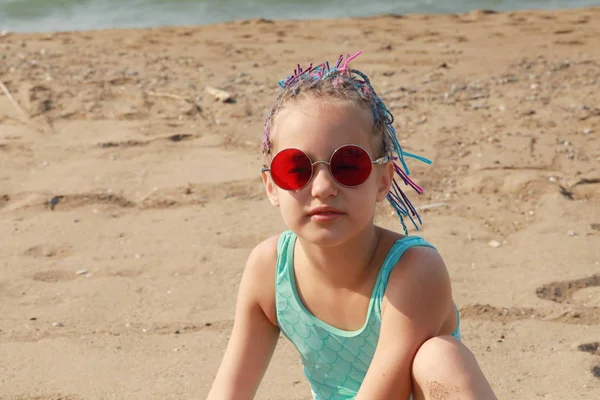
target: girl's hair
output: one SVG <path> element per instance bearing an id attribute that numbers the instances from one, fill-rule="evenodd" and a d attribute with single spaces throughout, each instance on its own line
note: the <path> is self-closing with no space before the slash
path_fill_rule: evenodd
<path id="1" fill-rule="evenodd" d="M 299 65 L 294 74 L 279 82 L 281 90 L 265 122 L 265 133 L 262 145 L 262 151 L 267 156 L 271 155 L 272 144 L 270 135 L 278 113 L 289 100 L 309 96 L 326 99 L 336 99 L 350 101 L 362 107 L 371 109 L 374 119 L 373 132 L 380 140 L 380 147 L 381 155 L 392 155 L 396 153 L 394 160 L 399 160 L 401 165 L 393 161 L 394 170 L 400 179 L 407 185 L 411 187 L 420 195 L 424 190 L 409 178 L 410 173 L 404 158 L 409 157 L 431 164 L 431 160 L 403 151 L 398 141 L 393 125 L 394 117 L 374 90 L 369 79 L 365 74 L 358 70 L 348 68 L 349 62 L 359 56 L 361 51 L 354 55 L 346 57 L 340 56 L 336 64 L 331 68 L 328 62 L 315 66 L 311 63 L 305 71 Z M 419 227 L 414 219 L 423 224 L 415 208 L 400 187 L 395 177 L 392 182 L 391 188 L 386 197 L 398 215 L 404 231 L 407 235 L 407 229 L 402 217 L 408 217 L 418 231 Z"/>

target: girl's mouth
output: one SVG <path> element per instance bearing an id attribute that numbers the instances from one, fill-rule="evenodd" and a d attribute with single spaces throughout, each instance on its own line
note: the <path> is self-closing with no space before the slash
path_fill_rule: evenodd
<path id="1" fill-rule="evenodd" d="M 339 218 L 345 214 L 341 211 L 330 207 L 319 207 L 309 212 L 309 216 L 313 221 L 320 222 L 328 222 L 333 221 Z"/>

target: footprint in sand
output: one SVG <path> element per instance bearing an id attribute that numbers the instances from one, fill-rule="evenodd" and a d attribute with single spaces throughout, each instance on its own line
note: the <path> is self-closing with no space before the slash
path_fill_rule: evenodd
<path id="1" fill-rule="evenodd" d="M 561 303 L 567 302 L 573 295 L 576 291 L 586 288 L 600 286 L 600 274 L 596 274 L 585 278 L 574 280 L 560 281 L 547 284 L 540 287 L 536 290 L 537 297 L 547 300 L 549 300 Z"/>
<path id="2" fill-rule="evenodd" d="M 10 199 L 9 195 L 5 195 L 0 195 L 0 209 L 7 205 L 10 200 Z"/>
<path id="3" fill-rule="evenodd" d="M 564 281 L 553 282 L 539 287 L 535 292 L 540 299 L 553 301 L 557 303 L 575 305 L 577 308 L 576 312 L 571 312 L 573 318 L 578 319 L 578 323 L 585 323 L 580 319 L 585 316 L 590 318 L 588 324 L 595 324 L 600 323 L 600 311 L 593 301 L 593 292 L 597 292 L 597 288 L 600 288 L 600 274 L 596 274 L 584 278 Z"/>
<path id="4" fill-rule="evenodd" d="M 541 286 L 536 290 L 536 294 L 539 298 L 556 302 L 562 304 L 569 304 L 576 309 L 563 313 L 553 321 L 587 325 L 600 324 L 600 307 L 595 306 L 593 302 L 593 292 L 597 292 L 600 287 L 600 274 L 596 274 L 591 276 L 579 279 L 554 282 Z"/>
<path id="5" fill-rule="evenodd" d="M 487 304 L 471 304 L 463 307 L 459 310 L 461 317 L 466 319 L 471 318 L 505 323 L 525 319 L 538 318 L 543 317 L 532 308 L 521 308 L 517 307 L 505 308 L 506 307 L 500 308 Z"/>
<path id="6" fill-rule="evenodd" d="M 51 270 L 47 271 L 41 271 L 33 274 L 32 279 L 35 281 L 50 283 L 62 282 L 72 280 L 77 278 L 77 275 L 74 273 L 58 270 Z"/>
<path id="7" fill-rule="evenodd" d="M 591 276 L 575 280 L 571 280 L 554 282 L 539 287 L 536 291 L 537 296 L 542 299 L 548 300 L 563 304 L 569 304 L 575 306 L 575 310 L 564 313 L 554 320 L 562 322 L 587 325 L 591 325 L 600 323 L 600 308 L 598 305 L 597 294 L 600 293 L 600 274 L 596 274 Z M 578 350 L 600 356 L 600 342 L 580 344 Z M 592 367 L 591 371 L 594 376 L 600 378 L 600 363 Z"/>
<path id="8" fill-rule="evenodd" d="M 559 281 L 546 284 L 536 289 L 536 295 L 542 299 L 570 305 L 572 309 L 552 319 L 534 309 L 514 307 L 508 308 L 500 308 L 486 304 L 472 304 L 461 307 L 460 312 L 462 317 L 505 322 L 533 318 L 580 325 L 591 325 L 600 324 L 600 305 L 597 300 L 600 293 L 600 274 L 575 280 Z"/>
<path id="9" fill-rule="evenodd" d="M 587 343 L 579 345 L 578 348 L 580 351 L 589 353 L 595 355 L 600 356 L 600 342 L 594 342 L 592 343 Z M 600 378 L 600 363 L 592 367 L 591 371 L 592 373 L 595 377 Z"/>
<path id="10" fill-rule="evenodd" d="M 551 321 L 582 325 L 591 325 L 600 324 L 600 282 L 600 274 L 590 276 L 579 279 L 553 282 L 542 286 L 536 289 L 536 294 L 539 298 L 556 302 L 562 304 L 568 304 L 576 308 L 564 313 Z M 499 308 L 489 305 L 474 304 L 463 307 L 460 311 L 462 317 L 507 322 L 524 319 L 537 318 L 545 318 L 545 316 L 530 308 Z M 600 342 L 580 344 L 577 348 L 581 351 L 600 356 Z M 595 377 L 600 378 L 600 362 L 591 368 L 591 372 Z"/>
<path id="11" fill-rule="evenodd" d="M 54 258 L 62 258 L 66 257 L 71 254 L 72 250 L 70 246 L 66 245 L 60 246 L 49 246 L 37 245 L 31 247 L 26 250 L 23 254 L 27 256 L 39 258 L 43 257 Z"/>
<path id="12" fill-rule="evenodd" d="M 579 180 L 575 183 L 567 187 L 559 185 L 559 191 L 562 195 L 571 200 L 594 200 L 600 198 L 600 178 L 584 178 Z"/>

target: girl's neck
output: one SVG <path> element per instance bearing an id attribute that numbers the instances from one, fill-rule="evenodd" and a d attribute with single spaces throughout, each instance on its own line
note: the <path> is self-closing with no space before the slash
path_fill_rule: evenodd
<path id="1" fill-rule="evenodd" d="M 322 278 L 325 284 L 338 288 L 353 288 L 363 282 L 363 278 L 368 275 L 373 267 L 372 263 L 378 246 L 382 230 L 372 225 L 356 236 L 339 246 L 331 247 L 322 247 L 298 238 L 299 243 L 302 249 L 302 255 L 308 267 Z"/>

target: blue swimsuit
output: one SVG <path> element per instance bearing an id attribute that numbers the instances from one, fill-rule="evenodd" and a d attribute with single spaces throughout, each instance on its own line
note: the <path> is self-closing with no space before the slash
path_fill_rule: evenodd
<path id="1" fill-rule="evenodd" d="M 365 324 L 359 330 L 353 331 L 340 330 L 320 320 L 308 311 L 298 295 L 294 271 L 294 248 L 297 236 L 292 232 L 286 231 L 280 235 L 277 249 L 276 306 L 277 320 L 282 333 L 294 344 L 301 356 L 305 374 L 310 384 L 314 400 L 343 400 L 352 399 L 356 396 L 372 360 L 379 336 L 381 324 L 381 306 L 390 273 L 406 250 L 415 246 L 434 247 L 420 237 L 409 236 L 395 242 L 385 259 L 378 275 L 371 297 Z M 460 340 L 459 323 L 452 335 Z"/>

